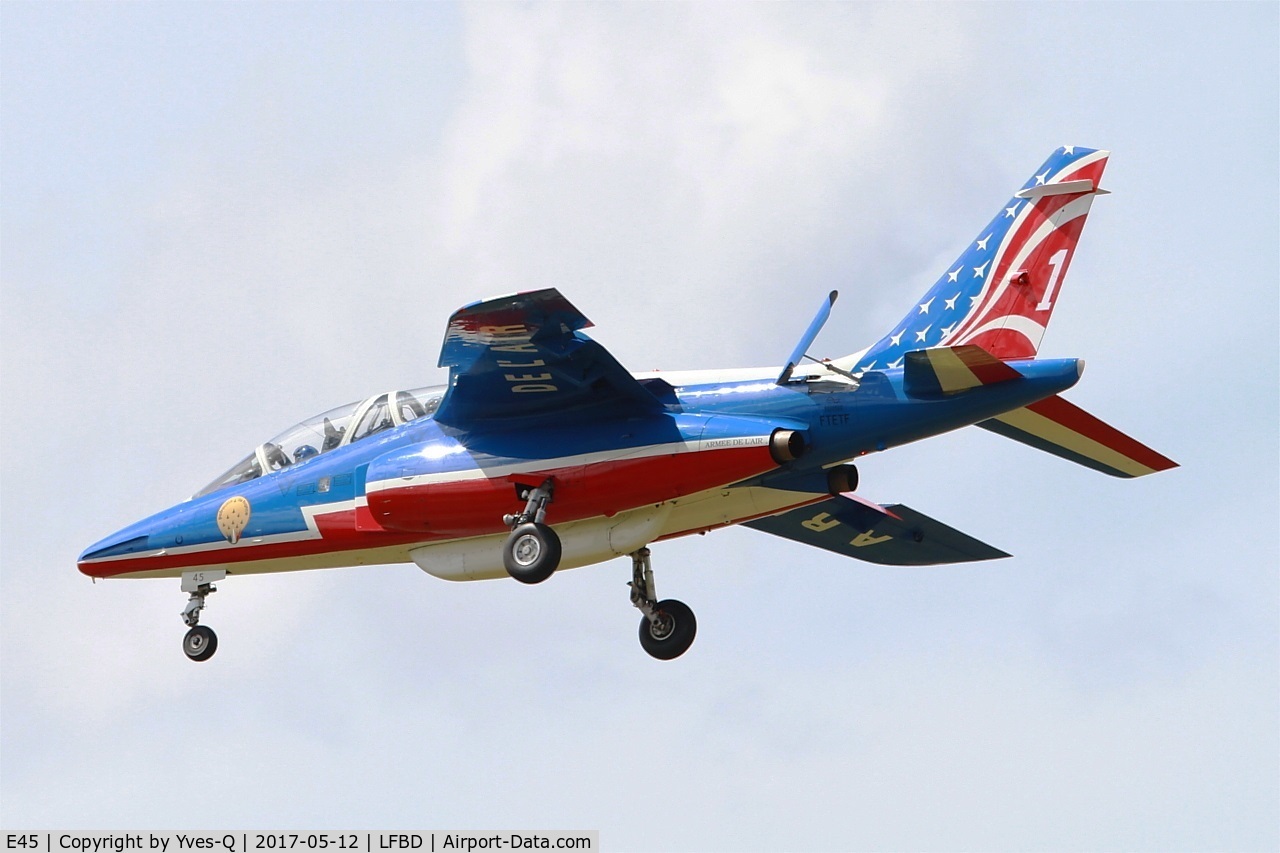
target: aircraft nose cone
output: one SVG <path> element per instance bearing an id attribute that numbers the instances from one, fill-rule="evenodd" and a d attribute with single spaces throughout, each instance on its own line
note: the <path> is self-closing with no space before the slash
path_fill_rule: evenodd
<path id="1" fill-rule="evenodd" d="M 139 523 L 126 528 L 93 544 L 83 551 L 78 560 L 78 569 L 84 574 L 97 577 L 105 576 L 100 570 L 106 558 L 121 556 L 149 550 L 149 536 Z"/>

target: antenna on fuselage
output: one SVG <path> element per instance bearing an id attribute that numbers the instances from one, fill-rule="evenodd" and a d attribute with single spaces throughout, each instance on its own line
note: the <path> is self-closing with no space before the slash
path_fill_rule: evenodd
<path id="1" fill-rule="evenodd" d="M 838 296 L 838 291 L 833 290 L 821 304 L 817 313 L 788 359 L 786 364 L 776 380 L 776 384 L 783 385 L 790 381 L 792 374 L 803 358 L 807 358 L 843 374 L 842 370 L 831 368 L 831 366 L 807 355 L 806 351 L 816 338 L 830 315 L 833 306 Z"/>

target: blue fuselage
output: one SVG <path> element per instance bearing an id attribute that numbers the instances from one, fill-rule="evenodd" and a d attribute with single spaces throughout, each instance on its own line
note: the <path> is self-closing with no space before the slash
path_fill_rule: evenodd
<path id="1" fill-rule="evenodd" d="M 659 502 L 676 493 L 663 490 L 663 478 L 718 488 L 748 485 L 795 492 L 797 505 L 827 491 L 824 469 L 848 460 L 983 421 L 1064 391 L 1079 379 L 1080 362 L 1068 359 L 1011 362 L 1021 378 L 945 394 L 907 394 L 903 368 L 866 373 L 856 385 L 844 379 L 815 377 L 778 386 L 766 371 L 753 379 L 672 386 L 660 380 L 642 380 L 663 404 L 662 411 L 642 419 L 592 419 L 551 428 L 504 420 L 463 430 L 442 424 L 429 415 L 250 480 L 190 499 L 130 526 L 88 548 L 80 557 L 79 570 L 94 577 L 172 577 L 199 567 L 224 567 L 230 572 L 270 571 L 396 562 L 415 546 L 461 535 L 454 530 L 386 528 L 370 512 L 366 483 L 369 472 L 399 466 L 382 477 L 432 475 L 422 492 L 454 495 L 447 488 L 467 489 L 448 499 L 457 504 L 483 485 L 517 505 L 519 484 L 553 470 L 588 479 L 606 466 L 633 465 L 623 472 L 625 488 L 567 490 L 566 507 L 577 501 L 579 517 L 610 515 L 630 507 L 618 503 L 634 493 L 636 506 Z M 741 464 L 723 470 L 740 472 L 724 482 L 693 476 L 715 450 L 738 445 L 758 448 L 778 426 L 802 431 L 807 450 L 795 461 Z M 227 508 L 233 495 L 253 509 L 243 523 Z M 653 448 L 695 448 L 703 452 L 657 452 Z M 495 533 L 503 528 L 497 512 L 489 524 Z M 557 521 L 554 504 L 548 523 Z"/>

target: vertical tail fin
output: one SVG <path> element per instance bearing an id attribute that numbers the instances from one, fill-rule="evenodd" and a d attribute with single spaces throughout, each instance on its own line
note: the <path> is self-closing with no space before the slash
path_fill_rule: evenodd
<path id="1" fill-rule="evenodd" d="M 849 359 L 846 369 L 859 371 L 900 365 L 906 352 L 937 346 L 977 345 L 1000 359 L 1034 358 L 1058 297 L 1093 199 L 1106 191 L 1098 188 L 1110 152 L 1069 146 L 1057 149 L 1012 198 L 892 331 L 865 352 Z"/>

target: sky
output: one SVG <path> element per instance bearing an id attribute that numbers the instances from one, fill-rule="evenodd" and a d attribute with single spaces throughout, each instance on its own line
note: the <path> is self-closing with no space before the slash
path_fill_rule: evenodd
<path id="1" fill-rule="evenodd" d="M 0 468 L 0 825 L 52 829 L 597 829 L 607 850 L 1274 850 L 1280 848 L 1280 211 L 1280 8 L 1273 4 L 807 4 L 29 3 L 0 3 Z M 590 333 L 633 371 L 781 364 L 827 290 L 843 294 L 812 351 L 835 358 L 882 336 L 1057 145 L 1109 148 L 1113 157 L 1040 352 L 1089 362 L 1070 400 L 1182 463 L 1177 471 L 1118 481 L 972 428 L 862 460 L 861 495 L 910 505 L 1016 556 L 962 567 L 887 570 L 740 528 L 654 546 L 658 592 L 695 608 L 700 634 L 684 658 L 658 663 L 638 649 L 626 559 L 556 575 L 544 584 L 442 582 L 409 565 L 236 578 L 220 584 L 203 615 L 222 643 L 206 665 L 183 658 L 178 581 L 89 582 L 74 566 L 87 544 L 188 496 L 268 437 L 313 414 L 378 391 L 444 382 L 435 360 L 449 313 L 481 297 L 554 285 L 598 325 Z"/>

